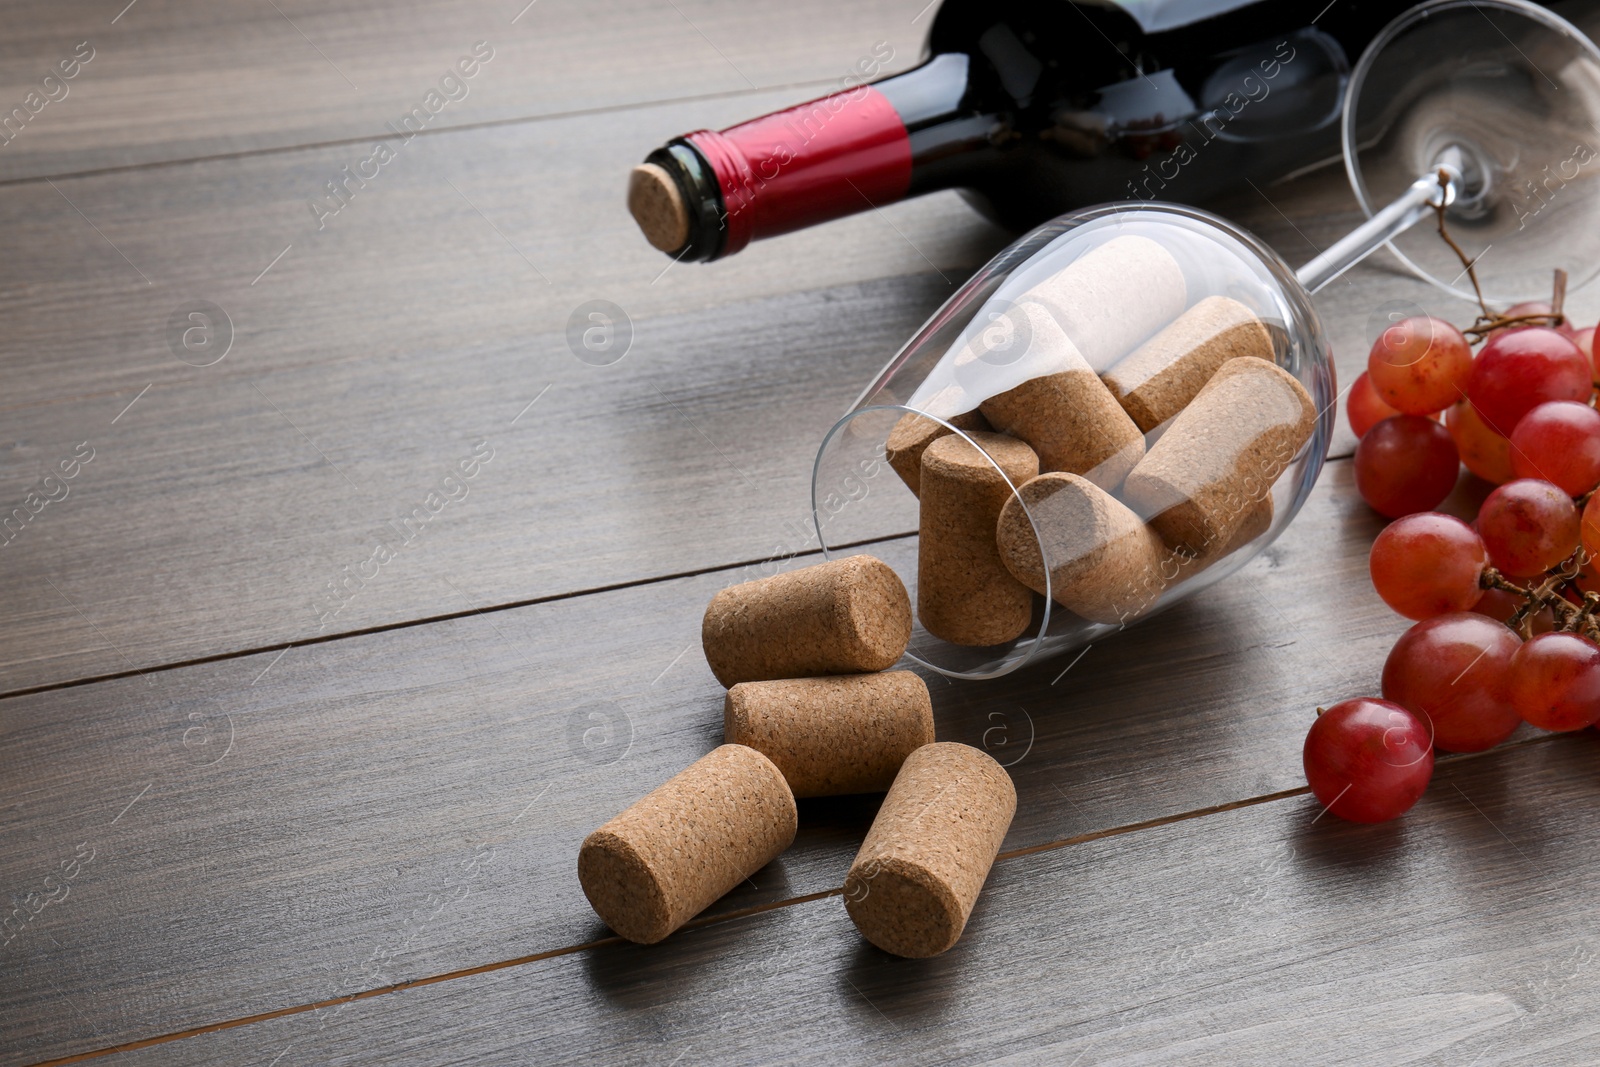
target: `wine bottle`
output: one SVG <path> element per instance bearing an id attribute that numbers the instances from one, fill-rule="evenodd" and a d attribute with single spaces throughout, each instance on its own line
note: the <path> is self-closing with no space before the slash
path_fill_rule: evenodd
<path id="1" fill-rule="evenodd" d="M 720 131 L 701 130 L 670 140 L 631 172 L 629 208 L 652 245 L 678 259 L 710 261 L 738 252 L 750 242 L 940 189 L 957 188 L 977 209 L 1019 231 L 1072 208 L 1105 201 L 1158 199 L 1198 203 L 1251 182 L 1269 181 L 1338 156 L 1341 100 L 1351 68 L 1368 42 L 1408 4 L 1367 0 L 1335 0 L 1316 14 L 1317 3 L 1299 0 L 947 0 L 931 26 L 927 61 L 903 73 L 836 92 Z M 1587 29 L 1600 9 L 1600 0 L 1568 0 L 1548 6 Z"/>

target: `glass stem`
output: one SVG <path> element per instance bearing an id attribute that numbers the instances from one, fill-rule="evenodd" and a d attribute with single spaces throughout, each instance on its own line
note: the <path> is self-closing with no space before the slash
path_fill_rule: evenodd
<path id="1" fill-rule="evenodd" d="M 1433 211 L 1442 192 L 1446 195 L 1446 205 L 1453 201 L 1457 183 L 1453 180 L 1448 187 L 1442 186 L 1435 172 L 1419 178 L 1399 197 L 1297 271 L 1297 278 L 1307 291 L 1314 293 L 1396 236 L 1413 226 Z"/>

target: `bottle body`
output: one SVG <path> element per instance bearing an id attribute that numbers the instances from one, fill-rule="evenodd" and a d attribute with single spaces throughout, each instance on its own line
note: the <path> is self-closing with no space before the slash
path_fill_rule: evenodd
<path id="1" fill-rule="evenodd" d="M 1079 206 L 1121 200 L 1199 202 L 1333 159 L 1339 154 L 1338 119 L 1349 72 L 1365 46 L 1405 4 L 1341 0 L 1314 20 L 1299 0 L 1074 3 L 1069 0 L 952 1 L 943 5 L 930 30 L 928 61 L 913 69 L 719 131 L 698 131 L 672 141 L 647 159 L 687 206 L 688 236 L 651 240 L 676 258 L 709 260 L 734 253 L 749 242 L 943 188 L 961 189 L 981 212 L 1018 231 Z M 1568 0 L 1551 6 L 1584 27 L 1600 6 L 1593 0 Z"/>

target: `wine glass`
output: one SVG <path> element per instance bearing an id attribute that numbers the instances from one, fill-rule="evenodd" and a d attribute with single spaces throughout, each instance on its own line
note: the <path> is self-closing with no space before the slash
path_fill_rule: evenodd
<path id="1" fill-rule="evenodd" d="M 1063 216 L 1025 235 L 974 275 L 903 347 L 825 437 L 813 465 L 812 504 L 819 541 L 829 558 L 868 550 L 900 573 L 918 608 L 908 657 L 949 677 L 990 678 L 1103 638 L 1238 571 L 1289 524 L 1312 490 L 1333 431 L 1338 390 L 1312 293 L 1385 244 L 1412 270 L 1450 292 L 1506 302 L 1550 294 L 1552 267 L 1564 267 L 1576 286 L 1600 271 L 1600 199 L 1591 192 L 1600 164 L 1600 50 L 1566 20 L 1523 0 L 1433 0 L 1401 14 L 1368 48 L 1347 82 L 1342 117 L 1346 167 L 1368 221 L 1295 272 L 1253 234 L 1197 208 L 1142 202 L 1110 204 Z M 996 430 L 1027 440 L 1041 459 L 1034 468 L 1004 439 L 985 436 Z"/>
<path id="2" fill-rule="evenodd" d="M 1562 18 L 1525 0 L 1445 0 L 1413 7 L 1375 37 L 1351 74 L 1342 119 L 1344 159 L 1352 189 L 1370 220 L 1296 272 L 1313 293 L 1384 242 L 1410 270 L 1452 294 L 1477 299 L 1458 253 L 1419 221 L 1433 214 L 1443 192 L 1450 234 L 1473 264 L 1487 301 L 1510 304 L 1550 293 L 1552 266 L 1564 267 L 1574 288 L 1600 273 L 1600 201 L 1586 184 L 1600 168 L 1600 54 L 1591 40 Z M 1445 190 L 1436 176 L 1448 175 Z"/>

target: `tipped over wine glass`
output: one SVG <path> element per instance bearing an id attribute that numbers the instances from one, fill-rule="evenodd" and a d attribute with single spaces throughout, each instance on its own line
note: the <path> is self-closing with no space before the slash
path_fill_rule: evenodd
<path id="1" fill-rule="evenodd" d="M 1600 272 L 1600 203 L 1591 180 L 1600 118 L 1600 50 L 1569 22 L 1524 0 L 1435 0 L 1406 11 L 1377 36 L 1350 75 L 1342 115 L 1345 164 L 1367 221 L 1297 271 L 1253 235 L 1203 210 L 1145 202 L 1110 204 L 1061 217 L 1021 238 L 978 272 L 908 342 L 825 437 L 814 465 L 812 499 L 819 539 L 830 558 L 867 548 L 897 569 L 919 606 L 911 658 L 952 677 L 987 678 L 1099 640 L 1200 591 L 1240 568 L 1276 538 L 1304 504 L 1321 469 L 1338 397 L 1330 351 L 1310 295 L 1386 244 L 1414 272 L 1449 292 L 1484 301 L 1515 302 L 1547 296 L 1557 267 L 1578 287 Z M 996 454 L 991 432 L 1011 432 L 1036 447 L 1041 474 Z M 1106 388 L 1125 414 L 1105 414 L 1096 387 Z M 1277 369 L 1237 362 L 1252 355 Z M 917 538 L 884 537 L 915 527 Z"/>

